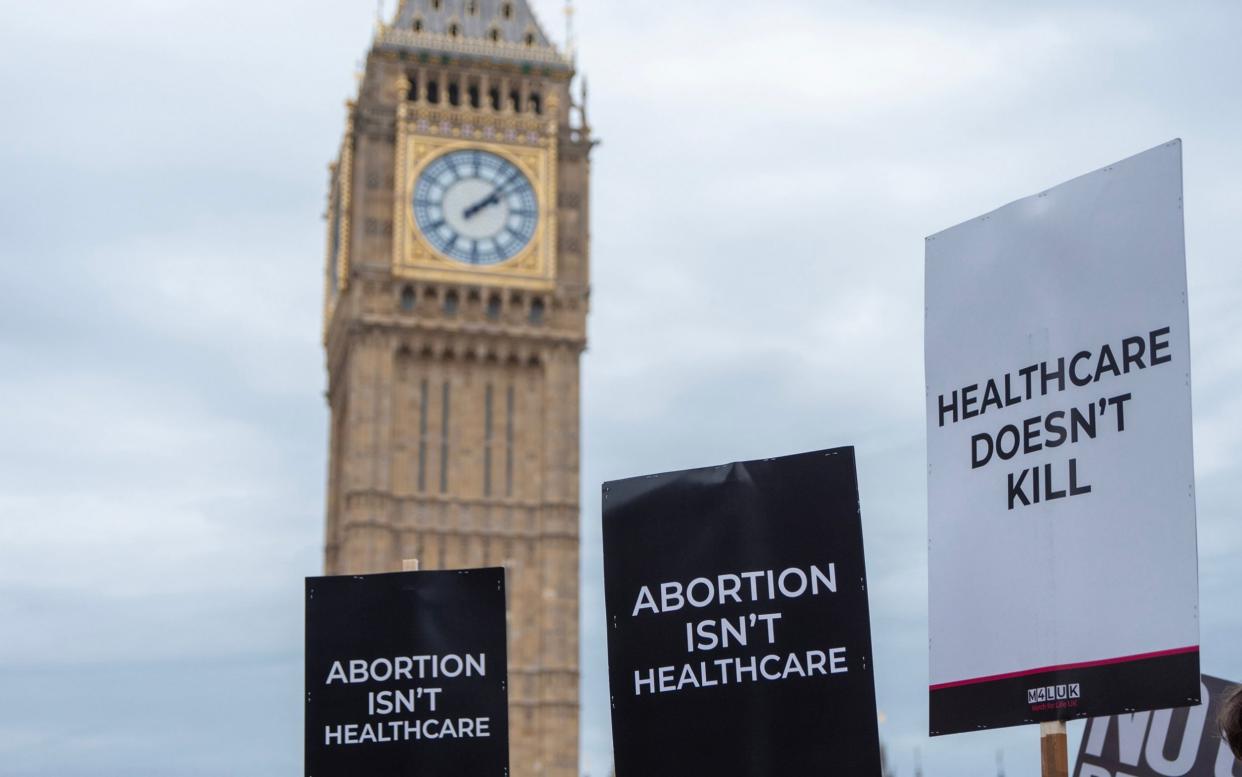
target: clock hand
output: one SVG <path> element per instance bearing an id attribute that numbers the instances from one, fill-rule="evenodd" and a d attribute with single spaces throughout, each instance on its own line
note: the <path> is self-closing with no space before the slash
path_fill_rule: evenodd
<path id="1" fill-rule="evenodd" d="M 498 184 L 489 196 L 468 208 L 464 211 L 463 216 L 467 220 L 471 218 L 486 206 L 499 204 L 499 196 L 518 178 L 518 172 L 515 170 Z"/>
<path id="2" fill-rule="evenodd" d="M 463 215 L 467 219 L 472 217 L 479 211 L 490 205 L 496 205 L 500 203 L 501 196 L 505 194 L 513 180 L 513 176 L 497 186 L 489 196 L 467 209 Z"/>
<path id="3" fill-rule="evenodd" d="M 499 188 L 492 192 L 489 196 L 469 207 L 464 211 L 463 216 L 465 219 L 469 220 L 481 210 L 491 205 L 499 204 L 499 195 L 500 191 Z"/>

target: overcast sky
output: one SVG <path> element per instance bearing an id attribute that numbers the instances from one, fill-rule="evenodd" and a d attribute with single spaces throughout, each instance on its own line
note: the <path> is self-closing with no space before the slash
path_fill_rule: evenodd
<path id="1" fill-rule="evenodd" d="M 999 749 L 1010 777 L 1038 775 L 1038 732 L 1030 728 L 927 739 L 925 448 L 922 364 L 923 236 L 1178 136 L 1184 139 L 1199 519 L 1203 668 L 1242 680 L 1242 535 L 1234 494 L 1242 480 L 1242 259 L 1236 234 L 1242 209 L 1242 6 L 1235 2 L 911 2 L 579 0 L 580 67 L 591 79 L 590 117 L 603 143 L 594 156 L 593 307 L 584 374 L 583 570 L 583 772 L 602 777 L 610 766 L 597 488 L 604 479 L 850 444 L 858 447 L 882 733 L 901 775 L 911 775 L 918 748 L 928 777 L 993 774 Z M 375 14 L 369 0 L 66 0 L 0 3 L 0 291 L 0 776 L 297 776 L 301 766 L 302 577 L 321 572 L 326 423 L 321 332 L 324 184 Z M 558 0 L 535 1 L 552 36 L 563 38 Z"/>

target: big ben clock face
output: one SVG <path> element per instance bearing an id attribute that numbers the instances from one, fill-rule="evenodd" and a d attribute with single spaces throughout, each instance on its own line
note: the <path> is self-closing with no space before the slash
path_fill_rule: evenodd
<path id="1" fill-rule="evenodd" d="M 414 187 L 413 210 L 418 229 L 436 251 L 457 262 L 474 265 L 496 265 L 515 257 L 530 243 L 536 232 L 539 217 L 537 197 L 530 181 L 520 169 L 499 155 L 484 150 L 466 149 L 449 152 L 437 158 L 424 168 Z"/>

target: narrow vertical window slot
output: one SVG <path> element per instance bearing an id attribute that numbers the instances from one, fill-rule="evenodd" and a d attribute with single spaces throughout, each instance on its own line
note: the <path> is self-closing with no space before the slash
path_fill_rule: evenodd
<path id="1" fill-rule="evenodd" d="M 507 497 L 512 497 L 513 493 L 514 465 L 514 416 L 515 394 L 514 386 L 510 385 L 507 390 L 506 403 L 506 433 L 505 452 L 506 456 L 505 471 L 505 491 Z"/>
<path id="2" fill-rule="evenodd" d="M 450 382 L 446 380 L 442 388 L 442 405 L 440 467 L 440 492 L 445 494 L 448 490 L 449 472 L 450 434 Z"/>
<path id="3" fill-rule="evenodd" d="M 419 429 L 418 462 L 417 483 L 419 492 L 424 492 L 426 488 L 426 466 L 428 418 L 429 385 L 427 379 L 422 379 L 420 385 L 420 404 Z"/>
<path id="4" fill-rule="evenodd" d="M 484 423 L 484 433 L 483 450 L 484 454 L 483 491 L 485 497 L 491 497 L 492 465 L 493 421 L 493 387 L 490 383 L 486 385 L 485 394 Z"/>

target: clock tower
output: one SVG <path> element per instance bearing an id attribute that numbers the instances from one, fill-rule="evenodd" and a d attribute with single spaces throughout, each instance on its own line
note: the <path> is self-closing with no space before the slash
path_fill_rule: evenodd
<path id="1" fill-rule="evenodd" d="M 499 566 L 507 569 L 511 770 L 515 777 L 576 776 L 578 763 L 579 361 L 585 346 L 589 284 L 589 156 L 592 146 L 583 97 L 573 95 L 574 63 L 547 39 L 525 0 L 401 0 L 392 21 L 378 25 L 355 101 L 350 102 L 339 156 L 329 170 L 324 328 L 331 421 L 324 566 L 328 575 L 397 571 L 402 559 L 418 559 L 423 570 Z"/>

